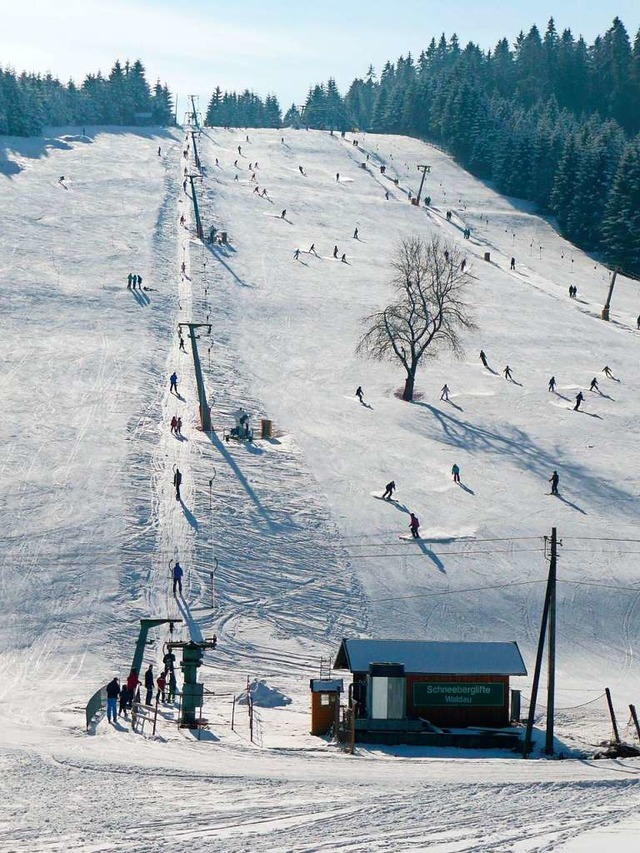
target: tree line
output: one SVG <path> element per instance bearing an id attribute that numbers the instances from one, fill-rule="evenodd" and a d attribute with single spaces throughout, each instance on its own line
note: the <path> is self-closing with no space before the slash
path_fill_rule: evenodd
<path id="1" fill-rule="evenodd" d="M 278 100 L 274 95 L 269 95 L 263 100 L 256 94 L 246 89 L 242 93 L 222 91 L 218 85 L 213 93 L 206 112 L 205 124 L 212 127 L 252 127 L 279 128 L 282 123 L 282 115 Z"/>
<path id="2" fill-rule="evenodd" d="M 173 123 L 173 107 L 171 94 L 166 84 L 162 85 L 158 80 L 153 88 L 148 84 L 144 67 L 140 59 L 132 63 L 116 61 L 107 77 L 100 73 L 87 75 L 79 87 L 72 79 L 65 85 L 50 74 L 43 75 L 24 72 L 18 75 L 13 69 L 0 69 L 0 135 L 27 136 L 40 135 L 44 127 L 55 126 L 98 124 L 111 125 L 169 125 Z"/>
<path id="3" fill-rule="evenodd" d="M 521 31 L 512 48 L 504 37 L 493 50 L 484 51 L 471 42 L 462 48 L 456 36 L 434 39 L 415 61 L 411 54 L 385 64 L 378 78 L 372 66 L 364 77 L 355 79 L 342 97 L 333 79 L 311 88 L 301 112 L 294 107 L 286 114 L 291 123 L 317 128 L 403 134 L 434 142 L 449 151 L 461 165 L 480 178 L 492 181 L 498 191 L 535 202 L 542 213 L 555 215 L 562 235 L 588 251 L 599 252 L 609 264 L 640 276 L 640 30 L 632 44 L 621 19 L 615 18 L 609 30 L 589 46 L 568 29 L 559 34 L 551 18 L 543 35 L 535 24 L 526 35 Z"/>

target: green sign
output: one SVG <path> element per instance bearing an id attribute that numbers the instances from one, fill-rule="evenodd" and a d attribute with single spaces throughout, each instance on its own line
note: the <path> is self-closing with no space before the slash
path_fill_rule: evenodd
<path id="1" fill-rule="evenodd" d="M 413 682 L 413 705 L 419 707 L 470 707 L 502 707 L 504 703 L 504 685 L 500 683 L 426 682 Z"/>

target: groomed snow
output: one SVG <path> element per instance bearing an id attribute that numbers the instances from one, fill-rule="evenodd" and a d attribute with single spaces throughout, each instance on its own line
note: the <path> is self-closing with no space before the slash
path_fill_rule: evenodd
<path id="1" fill-rule="evenodd" d="M 568 244 L 522 203 L 499 196 L 432 147 L 402 137 L 335 136 L 315 131 L 207 130 L 199 143 L 206 176 L 197 185 L 204 224 L 228 231 L 231 246 L 204 246 L 195 239 L 192 206 L 183 185 L 185 134 L 70 128 L 42 140 L 3 140 L 0 155 L 0 286 L 2 313 L 0 402 L 7 420 L 2 458 L 0 678 L 1 765 L 0 836 L 9 850 L 245 850 L 263 842 L 275 851 L 553 851 L 633 850 L 637 831 L 639 761 L 595 761 L 587 757 L 611 732 L 602 691 L 611 687 L 624 736 L 633 740 L 626 707 L 639 696 L 636 562 L 638 502 L 638 283 L 618 277 L 609 324 L 598 319 L 608 286 L 608 270 Z M 555 524 L 559 533 L 557 750 L 568 759 L 523 761 L 508 755 L 360 747 L 353 758 L 309 733 L 309 678 L 320 676 L 320 659 L 334 657 L 342 636 L 447 641 L 517 641 L 531 676 L 511 681 L 529 696 L 547 564 L 543 540 Z M 474 278 L 470 296 L 478 325 L 460 362 L 446 355 L 422 365 L 412 406 L 397 399 L 401 372 L 354 355 L 362 319 L 390 300 L 389 259 L 399 238 L 440 234 L 465 253 Z M 140 617 L 180 619 L 174 638 L 219 637 L 202 670 L 209 727 L 201 739 L 174 726 L 175 710 L 165 707 L 157 736 L 134 734 L 123 721 L 84 733 L 84 707 L 93 691 L 130 666 Z M 210 322 L 197 339 L 216 433 L 211 439 L 200 433 L 190 340 L 180 353 L 177 322 Z M 221 440 L 239 406 L 274 422 L 275 438 L 249 446 Z M 293 699 L 287 706 L 258 708 L 250 742 L 246 706 L 231 710 L 249 677 Z M 431 164 L 426 186 L 433 207 L 417 209 L 406 198 L 418 188 L 417 164 Z M 171 596 L 170 560 L 185 566 L 184 599 Z M 168 631 L 156 630 L 144 662 L 159 664 Z M 423 542 L 404 541 L 410 508 L 420 516 Z M 391 478 L 399 485 L 394 505 L 376 499 Z M 173 467 L 183 471 L 182 503 L 174 500 Z M 139 272 L 147 291 L 127 290 L 127 273 Z M 560 472 L 560 499 L 547 495 L 552 470 Z M 174 413 L 184 419 L 183 441 L 168 431 Z M 178 372 L 181 399 L 169 394 L 168 375 Z M 571 410 L 579 389 L 585 393 L 584 413 Z M 462 487 L 450 479 L 454 461 L 461 467 Z M 452 391 L 449 404 L 439 400 L 444 381 Z M 353 396 L 358 384 L 364 387 L 366 407 Z M 556 375 L 557 394 L 547 392 L 549 376 Z M 483 347 L 494 373 L 477 359 Z M 586 391 L 596 375 L 602 393 Z M 502 378 L 508 363 L 516 382 Z"/>

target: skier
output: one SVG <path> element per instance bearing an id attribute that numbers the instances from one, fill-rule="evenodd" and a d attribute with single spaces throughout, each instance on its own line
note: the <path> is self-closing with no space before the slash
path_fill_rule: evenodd
<path id="1" fill-rule="evenodd" d="M 608 366 L 605 366 L 602 371 L 605 375 L 607 377 L 613 379 L 615 379 L 611 370 Z"/>
<path id="2" fill-rule="evenodd" d="M 579 410 L 580 406 L 584 399 L 582 392 L 580 391 L 576 396 L 576 403 L 574 407 L 574 410 Z"/>
<path id="3" fill-rule="evenodd" d="M 441 395 L 440 400 L 450 401 L 449 400 L 449 393 L 450 389 L 449 389 L 447 384 L 445 383 L 442 388 L 441 391 Z"/>
<path id="4" fill-rule="evenodd" d="M 177 560 L 173 568 L 173 595 L 176 596 L 176 589 L 178 589 L 180 595 L 182 595 L 182 584 L 183 570 L 179 563 Z"/>
<path id="5" fill-rule="evenodd" d="M 554 376 L 552 376 L 549 381 L 548 386 L 549 393 L 550 392 L 555 392 L 556 381 Z"/>
<path id="6" fill-rule="evenodd" d="M 461 272 L 465 272 L 464 271 L 466 267 L 466 260 L 464 257 L 461 262 L 460 267 Z"/>
<path id="7" fill-rule="evenodd" d="M 358 234 L 358 228 L 356 227 L 353 234 L 353 238 L 357 240 L 359 239 Z"/>
<path id="8" fill-rule="evenodd" d="M 340 173 L 338 173 L 340 172 L 336 173 L 336 182 L 339 182 L 340 178 Z"/>
<path id="9" fill-rule="evenodd" d="M 257 193 L 259 194 L 260 190 L 258 185 L 257 184 L 253 191 L 254 194 Z"/>
<path id="10" fill-rule="evenodd" d="M 333 256 L 335 258 L 337 258 L 338 254 L 338 249 L 337 245 L 334 245 Z"/>
<path id="11" fill-rule="evenodd" d="M 120 697 L 119 706 L 118 717 L 122 715 L 127 719 L 127 710 L 131 705 L 133 698 L 130 694 L 130 692 L 126 685 L 123 685 L 120 691 Z"/>
<path id="12" fill-rule="evenodd" d="M 299 170 L 301 174 L 302 175 L 304 176 L 305 175 L 303 167 L 300 164 L 299 166 Z"/>
<path id="13" fill-rule="evenodd" d="M 137 281 L 137 276 L 136 274 L 132 274 L 132 289 L 136 289 Z"/>
<path id="14" fill-rule="evenodd" d="M 552 475 L 549 481 L 551 484 L 551 495 L 558 495 L 559 474 L 554 470 Z"/>
<path id="15" fill-rule="evenodd" d="M 177 417 L 176 430 L 176 435 L 180 437 L 182 437 L 181 428 L 182 430 L 182 421 L 181 417 Z"/>
<path id="16" fill-rule="evenodd" d="M 312 243 L 309 250 L 308 251 L 309 254 L 313 253 L 316 257 L 318 257 L 317 252 L 315 248 L 315 243 Z"/>
<path id="17" fill-rule="evenodd" d="M 599 392 L 598 382 L 596 377 L 594 377 L 591 382 L 589 390 L 591 391 L 595 391 Z"/>
<path id="18" fill-rule="evenodd" d="M 180 218 L 179 222 L 181 226 L 184 226 L 186 221 L 185 218 L 184 214 L 182 214 Z"/>
<path id="19" fill-rule="evenodd" d="M 341 257 L 341 262 L 346 263 L 347 263 L 346 254 L 347 253 L 343 253 Z"/>
<path id="20" fill-rule="evenodd" d="M 460 470 L 459 466 L 455 463 L 454 463 L 451 470 L 453 477 L 454 484 L 455 483 L 460 483 Z"/>
<path id="21" fill-rule="evenodd" d="M 134 666 L 131 670 L 126 682 L 126 686 L 130 693 L 132 700 L 135 698 L 135 701 L 139 701 L 139 688 L 140 682 L 137 669 Z"/>
<path id="22" fill-rule="evenodd" d="M 108 722 L 112 722 L 115 723 L 117 718 L 117 700 L 120 693 L 120 686 L 117 677 L 114 677 L 111 682 L 110 681 L 106 688 L 107 700 L 107 716 Z"/>
<path id="23" fill-rule="evenodd" d="M 388 191 L 385 191 L 385 199 L 388 200 L 389 200 L 390 196 Z M 639 320 L 639 326 L 638 326 L 640 329 L 640 317 Z"/>
<path id="24" fill-rule="evenodd" d="M 177 690 L 177 683 L 174 671 L 172 667 L 168 674 L 169 682 L 169 687 L 167 699 L 168 703 L 174 703 Z"/>
<path id="25" fill-rule="evenodd" d="M 176 656 L 170 649 L 163 657 L 164 670 L 165 674 L 174 671 Z"/>
<path id="26" fill-rule="evenodd" d="M 511 259 L 510 265 L 510 269 L 513 271 L 515 271 L 516 264 L 515 259 L 513 256 Z"/>
<path id="27" fill-rule="evenodd" d="M 637 329 L 640 330 L 640 314 L 637 319 Z"/>
<path id="28" fill-rule="evenodd" d="M 355 396 L 357 396 L 361 404 L 363 404 L 363 400 L 364 394 L 363 390 L 361 386 L 358 386 L 355 393 Z"/>
<path id="29" fill-rule="evenodd" d="M 180 334 L 179 341 L 179 350 L 181 350 L 184 352 L 186 352 L 184 340 L 184 338 Z"/>
<path id="30" fill-rule="evenodd" d="M 412 511 L 410 514 L 410 528 L 412 536 L 416 539 L 420 538 L 419 533 L 419 528 L 420 524 L 419 520 L 415 514 Z"/>
<path id="31" fill-rule="evenodd" d="M 158 156 L 161 156 L 161 148 L 159 145 L 158 150 Z"/>
<path id="32" fill-rule="evenodd" d="M 171 428 L 171 433 L 173 434 L 177 434 L 177 417 L 174 415 L 171 420 L 170 424 Z"/>
<path id="33" fill-rule="evenodd" d="M 300 251 L 299 249 L 296 249 L 293 256 L 294 259 L 297 260 L 299 259 Z"/>
<path id="34" fill-rule="evenodd" d="M 507 364 L 504 371 L 504 375 L 505 379 L 512 381 L 513 381 L 512 374 L 510 367 Z"/>
<path id="35" fill-rule="evenodd" d="M 163 671 L 158 677 L 156 681 L 157 686 L 156 703 L 161 700 L 164 704 L 165 700 L 166 678 Z"/>
<path id="36" fill-rule="evenodd" d="M 146 691 L 145 704 L 150 705 L 152 701 L 153 695 L 154 679 L 153 666 L 151 663 L 146 671 L 144 680 Z"/>
<path id="37" fill-rule="evenodd" d="M 483 350 L 481 350 L 479 356 L 482 363 L 485 368 L 488 368 L 488 365 L 486 355 Z"/>
<path id="38" fill-rule="evenodd" d="M 240 155 L 242 154 L 241 147 L 239 144 L 237 150 L 238 150 L 238 154 Z"/>
<path id="39" fill-rule="evenodd" d="M 281 213 L 281 219 L 285 219 L 286 217 L 286 209 L 283 209 Z"/>
<path id="40" fill-rule="evenodd" d="M 175 487 L 176 491 L 176 500 L 180 501 L 181 497 L 180 496 L 180 488 L 182 481 L 182 475 L 179 469 L 176 468 L 173 479 L 173 483 Z"/>
<path id="41" fill-rule="evenodd" d="M 396 489 L 396 485 L 394 481 L 390 481 L 385 487 L 385 491 L 382 496 L 383 499 L 392 500 L 393 491 Z"/>
<path id="42" fill-rule="evenodd" d="M 266 187 L 265 189 L 264 187 L 261 193 L 261 197 L 266 198 L 268 198 L 268 195 Z"/>
<path id="43" fill-rule="evenodd" d="M 130 272 L 127 279 L 128 283 L 127 285 L 128 289 L 131 289 L 132 286 L 133 274 L 131 273 Z"/>
<path id="44" fill-rule="evenodd" d="M 142 288 L 142 278 L 139 274 L 136 276 L 138 289 L 141 290 Z"/>
<path id="45" fill-rule="evenodd" d="M 176 397 L 178 394 L 177 384 L 178 380 L 177 373 L 174 371 L 170 377 L 170 393 L 175 393 Z"/>

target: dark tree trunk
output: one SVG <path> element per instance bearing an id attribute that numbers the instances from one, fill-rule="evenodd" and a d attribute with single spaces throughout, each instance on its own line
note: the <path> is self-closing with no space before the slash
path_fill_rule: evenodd
<path id="1" fill-rule="evenodd" d="M 415 368 L 407 372 L 402 399 L 409 402 L 413 401 L 414 388 L 415 378 Z"/>

